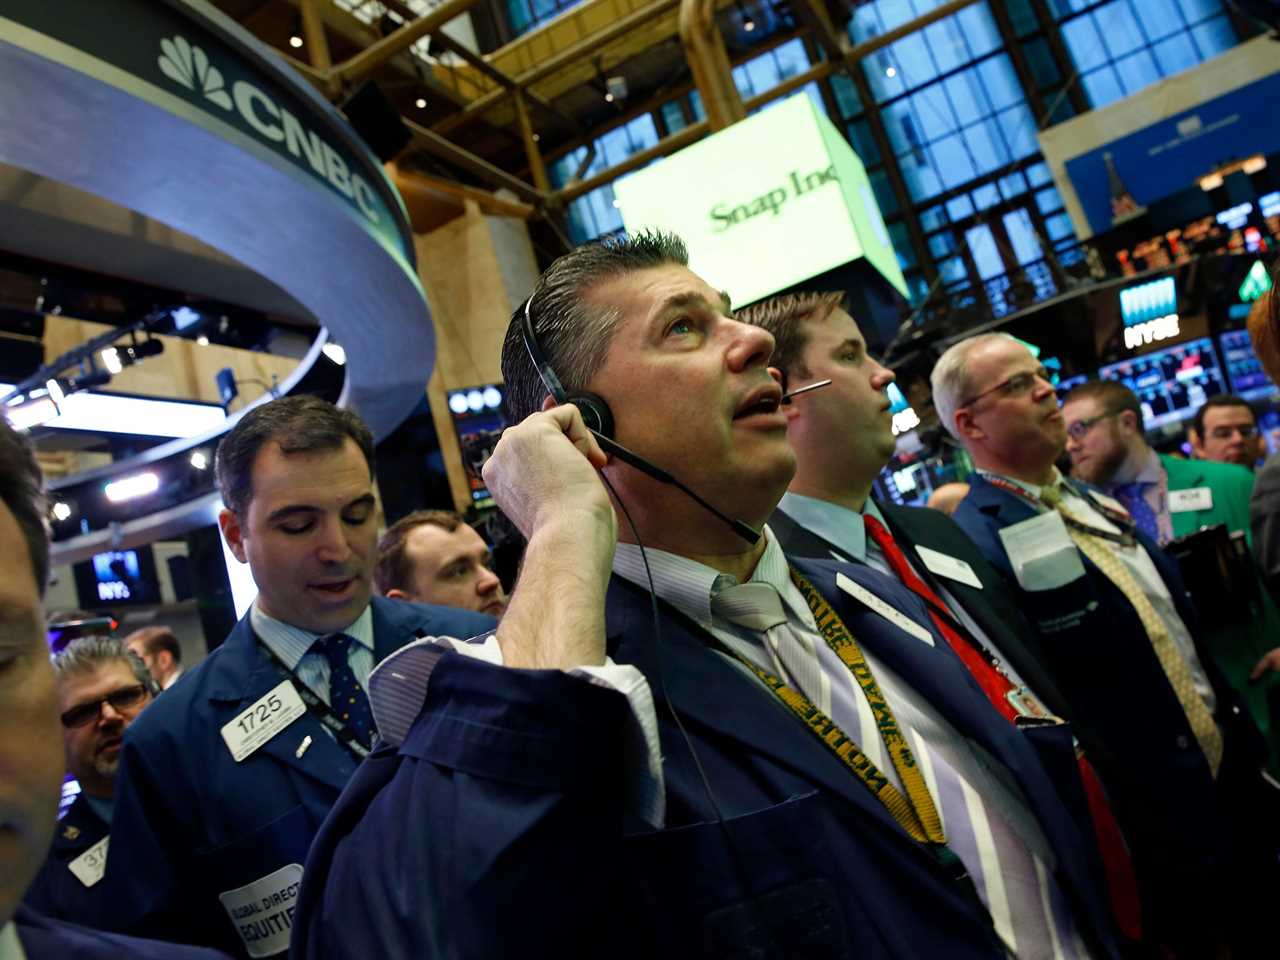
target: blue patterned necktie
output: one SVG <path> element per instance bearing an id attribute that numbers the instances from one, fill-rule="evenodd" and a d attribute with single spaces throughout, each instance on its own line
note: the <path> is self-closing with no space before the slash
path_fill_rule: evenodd
<path id="1" fill-rule="evenodd" d="M 316 640 L 311 649 L 323 655 L 330 665 L 330 676 L 329 703 L 332 713 L 355 733 L 361 744 L 367 748 L 371 747 L 375 726 L 367 694 L 357 679 L 349 663 L 348 650 L 354 639 L 346 634 L 339 633 L 321 637 Z"/>
<path id="2" fill-rule="evenodd" d="M 1144 496 L 1145 489 L 1153 485 L 1149 482 L 1134 482 L 1125 484 L 1116 485 L 1113 490 L 1114 496 L 1126 507 L 1139 530 L 1157 542 L 1161 541 L 1158 517 Z"/>

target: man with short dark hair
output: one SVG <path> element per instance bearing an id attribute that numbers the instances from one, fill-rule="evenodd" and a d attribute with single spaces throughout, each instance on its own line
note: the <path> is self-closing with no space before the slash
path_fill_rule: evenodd
<path id="1" fill-rule="evenodd" d="M 64 769 L 54 672 L 49 660 L 41 603 L 49 571 L 49 549 L 42 479 L 29 444 L 0 416 L 0 661 L 4 662 L 0 683 L 0 705 L 4 710 L 4 723 L 0 725 L 0 916 L 0 957 L 33 960 L 119 960 L 126 957 L 142 960 L 218 960 L 223 956 L 212 951 L 107 934 L 47 917 L 19 901 L 45 858 L 54 832 Z"/>
<path id="2" fill-rule="evenodd" d="M 114 803 L 116 777 L 125 732 L 159 689 L 140 659 L 116 638 L 89 635 L 75 640 L 53 657 L 67 769 L 80 786 L 80 793 L 61 819 L 47 860 L 25 901 L 47 916 L 79 922 L 95 922 L 103 910 L 101 878 Z"/>
<path id="3" fill-rule="evenodd" d="M 1197 459 L 1241 465 L 1251 470 L 1266 454 L 1265 442 L 1259 430 L 1255 413 L 1247 401 L 1235 395 L 1226 394 L 1210 397 L 1196 410 L 1188 430 L 1188 440 Z"/>
<path id="4" fill-rule="evenodd" d="M 476 531 L 457 512 L 441 510 L 419 510 L 401 518 L 386 531 L 378 541 L 374 583 L 378 594 L 393 599 L 408 600 L 476 611 L 500 618 L 506 606 L 506 597 L 501 582 L 492 569 L 492 552 Z"/>
<path id="5" fill-rule="evenodd" d="M 1093 853 L 1031 741 L 992 710 L 915 596 L 875 569 L 788 558 L 764 525 L 795 471 L 766 331 L 734 320 L 726 297 L 689 270 L 683 244 L 672 236 L 641 233 L 582 247 L 551 264 L 509 326 L 501 363 L 513 420 L 483 471 L 487 488 L 529 540 L 519 581 L 487 658 L 406 650 L 382 665 L 372 693 L 392 755 L 362 768 L 317 838 L 299 906 L 294 958 L 378 956 L 836 957 L 1048 958 L 1117 956 Z M 1063 726 L 1044 728 L 1055 758 L 1071 757 L 1070 735 Z M 672 475 L 725 516 L 719 517 L 666 479 Z"/>
<path id="6" fill-rule="evenodd" d="M 144 663 L 161 690 L 167 689 L 182 675 L 181 648 L 177 638 L 168 626 L 155 625 L 138 629 L 125 638 L 125 643 Z"/>
<path id="7" fill-rule="evenodd" d="M 1046 370 L 1021 341 L 1001 332 L 965 338 L 944 351 L 930 377 L 940 422 L 968 451 L 978 469 L 954 518 L 1011 586 L 1017 586 L 1020 606 L 1035 630 L 1024 641 L 1065 698 L 1077 736 L 1102 778 L 1131 848 L 1143 897 L 1144 925 L 1156 943 L 1170 946 L 1177 955 L 1208 956 L 1259 933 L 1275 879 L 1275 840 L 1262 809 L 1275 802 L 1264 786 L 1260 767 L 1266 748 L 1236 695 L 1202 649 L 1195 614 L 1176 566 L 1117 501 L 1062 477 L 1055 464 L 1068 440 L 1068 427 Z M 1115 418 L 1119 404 L 1089 413 L 1094 426 Z"/>
<path id="8" fill-rule="evenodd" d="M 277 956 L 287 951 L 296 892 L 312 837 L 354 770 L 373 745 L 373 722 L 365 686 L 376 661 L 425 634 L 470 637 L 492 629 L 492 619 L 468 612 L 371 598 L 376 524 L 371 434 L 357 416 L 314 397 L 300 396 L 273 401 L 248 411 L 221 441 L 217 454 L 217 476 L 226 507 L 218 518 L 229 549 L 241 563 L 248 563 L 260 591 L 249 613 L 220 646 L 147 710 L 126 736 L 112 832 L 112 851 L 105 880 L 116 907 L 111 921 L 124 929 L 219 946 L 241 957 Z"/>

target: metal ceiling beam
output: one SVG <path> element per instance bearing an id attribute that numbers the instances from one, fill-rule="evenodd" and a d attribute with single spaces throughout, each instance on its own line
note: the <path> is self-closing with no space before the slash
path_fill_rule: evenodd
<path id="1" fill-rule="evenodd" d="M 332 74 L 341 84 L 352 84 L 361 79 L 386 61 L 410 47 L 424 36 L 435 31 L 476 4 L 480 0 L 448 0 L 430 12 L 406 24 L 387 37 L 382 38 L 349 59 L 333 68 Z"/>

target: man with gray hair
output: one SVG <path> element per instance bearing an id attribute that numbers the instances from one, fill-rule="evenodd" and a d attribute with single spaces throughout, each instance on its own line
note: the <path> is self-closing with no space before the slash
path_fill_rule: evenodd
<path id="1" fill-rule="evenodd" d="M 1102 778 L 1133 853 L 1143 897 L 1144 925 L 1150 944 L 1182 956 L 1213 956 L 1230 941 L 1244 947 L 1256 933 L 1275 889 L 1275 836 L 1257 825 L 1273 821 L 1260 772 L 1265 746 L 1240 701 L 1199 647 L 1195 615 L 1175 564 L 1140 530 L 1121 503 L 1062 476 L 1055 465 L 1067 442 L 1067 427 L 1046 370 L 1020 340 L 1000 333 L 976 336 L 953 345 L 940 358 L 931 374 L 934 402 L 944 427 L 968 450 L 978 470 L 953 517 L 1014 588 L 1034 629 L 1025 639 L 1027 651 L 1039 660 L 1066 701 L 1066 715 Z"/>
<path id="2" fill-rule="evenodd" d="M 53 658 L 67 769 L 81 787 L 79 795 L 60 821 L 49 856 L 25 898 L 27 903 L 47 916 L 83 923 L 94 924 L 104 907 L 102 879 L 114 800 L 116 779 L 125 732 L 158 690 L 144 664 L 120 639 L 103 636 L 88 636 L 74 640 Z"/>

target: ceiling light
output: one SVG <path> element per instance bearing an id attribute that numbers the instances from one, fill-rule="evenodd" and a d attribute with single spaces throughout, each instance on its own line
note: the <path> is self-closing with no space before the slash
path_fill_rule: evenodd
<path id="1" fill-rule="evenodd" d="M 197 337 L 196 340 L 197 345 L 204 346 L 208 346 L 210 342 L 208 336 L 202 334 Z"/>
<path id="2" fill-rule="evenodd" d="M 158 339 L 149 338 L 141 342 L 131 344 L 125 347 L 125 353 L 131 363 L 150 357 L 158 355 L 164 351 L 164 342 Z"/>
<path id="3" fill-rule="evenodd" d="M 56 520 L 63 521 L 69 519 L 72 514 L 72 508 L 65 502 L 60 501 L 55 503 L 52 508 L 52 513 Z"/>
<path id="4" fill-rule="evenodd" d="M 344 365 L 346 361 L 346 356 L 344 348 L 336 343 L 329 341 L 324 344 L 322 351 L 331 361 L 340 366 Z"/>
<path id="5" fill-rule="evenodd" d="M 189 461 L 192 467 L 198 470 L 205 470 L 208 465 L 208 459 L 206 455 L 203 451 L 197 450 L 191 454 Z"/>
<path id="6" fill-rule="evenodd" d="M 735 0 L 735 5 L 742 19 L 742 23 L 744 31 L 749 32 L 755 31 L 756 23 L 744 6 L 741 0 Z"/>
<path id="7" fill-rule="evenodd" d="M 104 492 L 106 497 L 110 502 L 117 503 L 137 498 L 155 493 L 159 488 L 159 477 L 151 471 L 137 474 L 104 485 Z"/>
<path id="8" fill-rule="evenodd" d="M 65 399 L 65 392 L 61 383 L 55 379 L 48 379 L 45 384 L 48 395 L 52 402 L 56 405 L 60 405 Z"/>
<path id="9" fill-rule="evenodd" d="M 614 102 L 614 95 L 610 92 L 606 92 L 604 99 L 606 103 L 610 103 Z"/>
<path id="10" fill-rule="evenodd" d="M 123 364 L 118 351 L 116 347 L 110 347 L 101 351 L 100 356 L 103 365 L 110 374 L 118 374 L 122 372 L 123 368 Z"/>
<path id="11" fill-rule="evenodd" d="M 296 49 L 301 48 L 304 44 L 303 38 L 301 36 L 294 34 L 289 39 L 289 43 L 292 48 Z"/>
<path id="12" fill-rule="evenodd" d="M 891 79 L 897 76 L 897 69 L 893 66 L 888 66 L 885 70 L 885 76 Z"/>
<path id="13" fill-rule="evenodd" d="M 535 143 L 540 141 L 540 135 L 536 132 L 532 134 L 532 139 Z"/>
<path id="14" fill-rule="evenodd" d="M 4 416 L 15 430 L 24 431 L 43 424 L 57 417 L 59 412 L 52 400 L 47 397 L 42 397 L 37 399 L 15 404 L 11 403 L 7 405 L 4 411 Z"/>
<path id="15" fill-rule="evenodd" d="M 425 98 L 420 97 L 415 100 L 415 106 L 419 109 L 425 109 L 427 105 L 427 102 Z"/>

